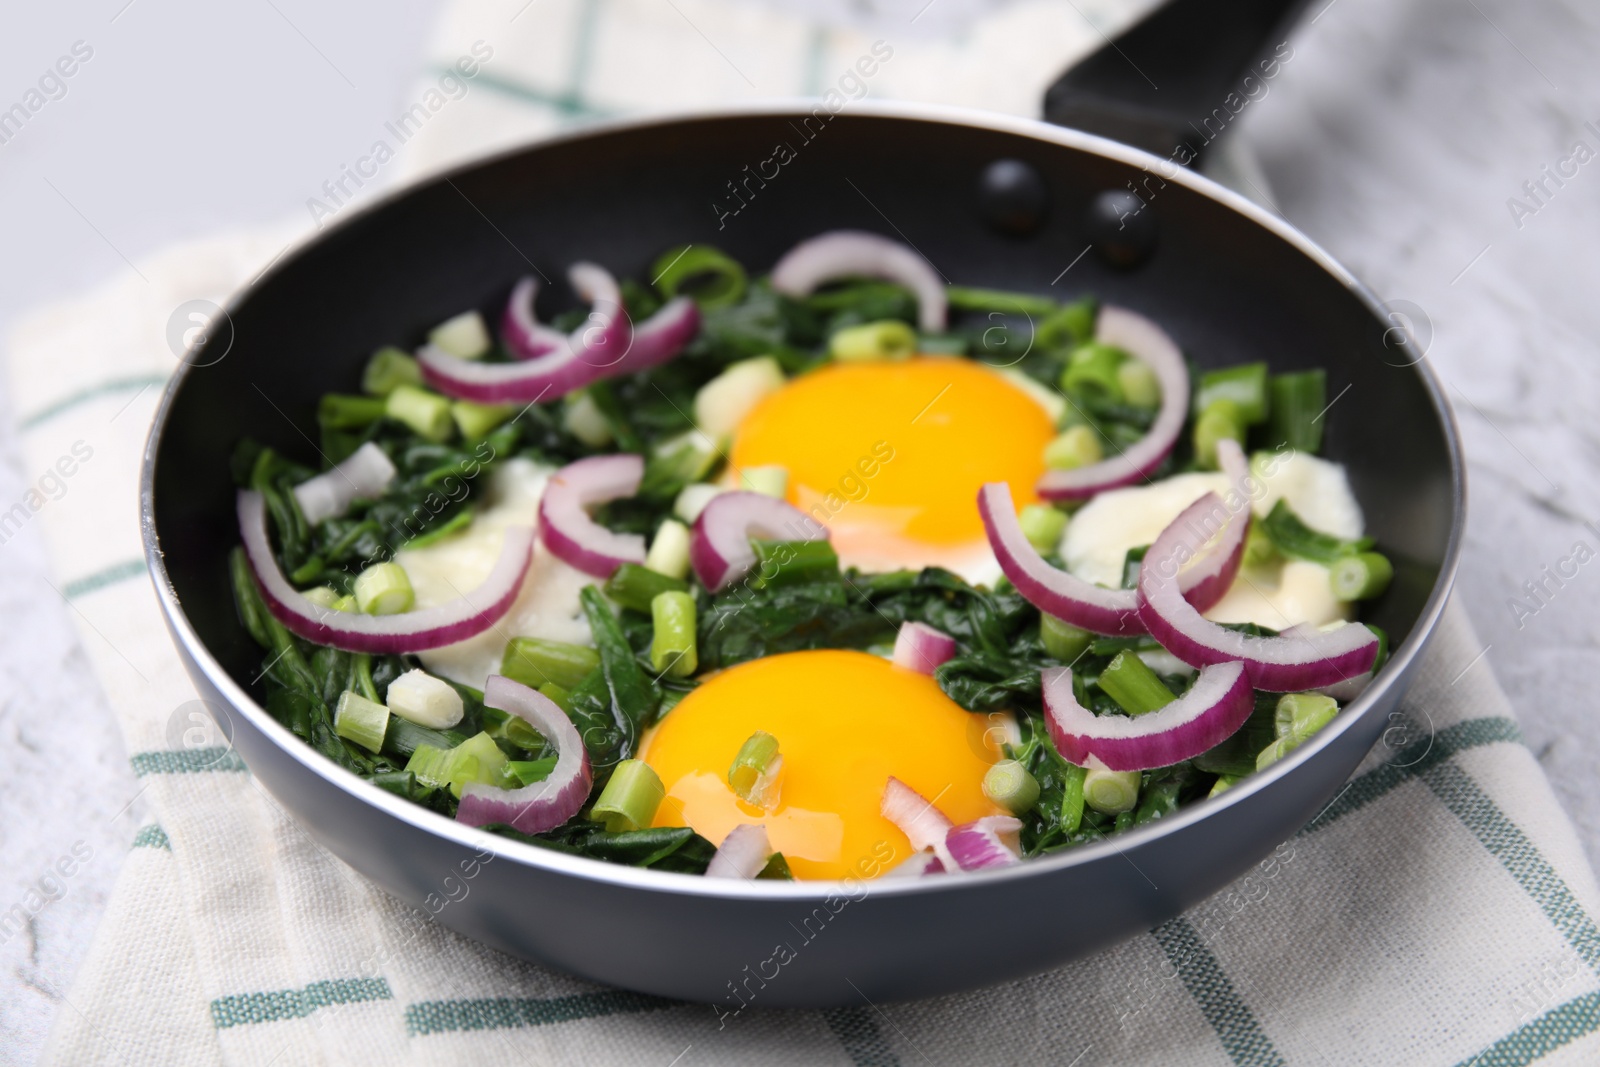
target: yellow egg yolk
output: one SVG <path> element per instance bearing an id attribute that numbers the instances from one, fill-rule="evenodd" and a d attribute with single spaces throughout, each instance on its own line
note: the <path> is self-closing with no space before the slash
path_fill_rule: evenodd
<path id="1" fill-rule="evenodd" d="M 985 543 L 975 501 L 980 486 L 991 481 L 1007 481 L 1019 507 L 1036 501 L 1034 485 L 1044 471 L 1043 449 L 1054 434 L 1050 418 L 1037 401 L 990 368 L 964 358 L 920 357 L 904 361 L 836 364 L 799 377 L 758 404 L 737 426 L 731 456 L 733 469 L 779 464 L 789 472 L 788 500 L 822 523 L 844 562 L 872 570 L 938 565 L 953 566 Z"/>
<path id="2" fill-rule="evenodd" d="M 983 730 L 990 724 L 953 703 L 931 678 L 864 652 L 827 650 L 788 653 L 748 662 L 711 676 L 673 708 L 647 739 L 641 757 L 657 772 L 668 792 L 655 817 L 655 826 L 688 826 L 718 845 L 737 824 L 764 824 L 773 850 L 782 853 L 795 877 L 805 879 L 873 878 L 911 856 L 906 836 L 879 813 L 885 785 L 892 775 L 914 788 L 957 824 L 1001 812 L 981 791 L 982 777 L 997 755 Z M 745 741 L 758 730 L 776 736 L 784 763 L 777 801 L 769 811 L 754 806 L 736 796 L 726 781 L 730 766 Z"/>

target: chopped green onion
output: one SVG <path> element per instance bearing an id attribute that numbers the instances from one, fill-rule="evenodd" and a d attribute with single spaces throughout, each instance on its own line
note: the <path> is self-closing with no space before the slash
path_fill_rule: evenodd
<path id="1" fill-rule="evenodd" d="M 451 415 L 451 402 L 443 396 L 413 385 L 399 385 L 386 397 L 384 415 L 403 423 L 428 440 L 438 443 L 448 440 L 454 427 Z"/>
<path id="2" fill-rule="evenodd" d="M 593 448 L 603 447 L 612 440 L 612 430 L 609 422 L 592 396 L 585 390 L 579 390 L 569 395 L 564 402 L 562 419 L 563 427 L 581 442 Z"/>
<path id="3" fill-rule="evenodd" d="M 401 547 L 408 550 L 421 548 L 439 542 L 464 529 L 472 523 L 475 514 L 469 509 L 462 509 L 445 521 L 406 541 Z"/>
<path id="4" fill-rule="evenodd" d="M 1040 790 L 1038 782 L 1022 763 L 1010 759 L 999 761 L 992 765 L 985 775 L 982 784 L 983 793 L 993 802 L 1005 808 L 1014 815 L 1021 815 L 1032 810 L 1039 798 Z"/>
<path id="5" fill-rule="evenodd" d="M 593 648 L 535 637 L 516 637 L 509 642 L 502 658 L 500 673 L 512 680 L 536 689 L 548 683 L 553 683 L 569 691 L 574 689 L 600 665 L 600 657 Z"/>
<path id="6" fill-rule="evenodd" d="M 1243 554 L 1243 563 L 1248 566 L 1263 566 L 1276 560 L 1279 554 L 1276 546 L 1263 527 L 1262 522 L 1258 517 L 1252 517 L 1247 533 L 1247 538 Z"/>
<path id="7" fill-rule="evenodd" d="M 655 489 L 663 495 L 672 489 L 660 490 L 656 487 L 695 483 L 706 477 L 715 466 L 720 454 L 714 440 L 698 430 L 692 429 L 662 441 L 652 448 L 640 492 Z"/>
<path id="8" fill-rule="evenodd" d="M 434 729 L 447 729 L 460 723 L 464 715 L 464 702 L 459 692 L 450 684 L 419 669 L 404 672 L 390 683 L 386 694 L 389 708 L 394 714 L 414 723 Z"/>
<path id="9" fill-rule="evenodd" d="M 484 404 L 458 399 L 450 405 L 450 414 L 462 436 L 467 442 L 476 442 L 486 437 L 496 428 L 516 414 L 517 409 L 514 405 Z"/>
<path id="10" fill-rule="evenodd" d="M 750 582 L 751 587 L 758 589 L 802 584 L 837 578 L 840 566 L 837 554 L 828 541 L 774 541 L 752 540 L 751 545 L 757 557 L 755 576 Z"/>
<path id="11" fill-rule="evenodd" d="M 714 443 L 730 437 L 749 412 L 767 396 L 783 388 L 787 381 L 781 366 L 773 356 L 761 356 L 733 363 L 701 387 L 695 394 L 693 412 L 694 422 L 699 431 Z"/>
<path id="12" fill-rule="evenodd" d="M 1034 399 L 1045 411 L 1052 425 L 1060 425 L 1067 413 L 1068 402 L 1062 394 L 1028 374 L 1013 367 L 996 368 L 997 373 L 1011 384 Z M 919 347 L 926 353 L 928 349 L 925 343 Z"/>
<path id="13" fill-rule="evenodd" d="M 391 715 L 383 746 L 383 753 L 393 759 L 408 758 L 421 746 L 427 745 L 445 751 L 466 740 L 468 735 L 451 730 L 443 731 L 429 729 L 410 722 L 396 715 Z"/>
<path id="14" fill-rule="evenodd" d="M 424 379 L 416 358 L 395 346 L 386 346 L 377 350 L 370 358 L 363 372 L 362 383 L 363 391 L 378 397 L 384 397 L 400 385 L 420 386 Z"/>
<path id="15" fill-rule="evenodd" d="M 669 299 L 685 291 L 705 310 L 733 306 L 743 298 L 747 284 L 746 272 L 740 263 L 710 245 L 688 245 L 670 248 L 657 259 L 652 269 L 653 283 L 661 294 Z"/>
<path id="16" fill-rule="evenodd" d="M 505 771 L 509 760 L 487 732 L 479 732 L 449 752 L 447 771 L 450 792 L 459 799 L 464 785 L 475 782 L 504 788 L 512 783 Z"/>
<path id="17" fill-rule="evenodd" d="M 778 880 L 793 881 L 794 877 L 784 855 L 780 852 L 775 852 L 769 858 L 767 863 L 755 877 L 758 880 Z"/>
<path id="18" fill-rule="evenodd" d="M 480 314 L 474 310 L 462 313 L 439 324 L 427 334 L 429 342 L 452 356 L 468 360 L 480 358 L 492 348 L 492 340 L 486 325 Z"/>
<path id="19" fill-rule="evenodd" d="M 642 760 L 628 759 L 618 762 L 590 813 L 591 820 L 605 823 L 607 832 L 617 833 L 642 829 L 650 825 L 665 794 L 663 783 L 654 770 Z"/>
<path id="20" fill-rule="evenodd" d="M 529 721 L 519 716 L 503 710 L 484 706 L 480 712 L 482 729 L 497 741 L 503 740 L 516 747 L 529 752 L 538 752 L 544 748 L 545 739 Z"/>
<path id="21" fill-rule="evenodd" d="M 558 759 L 557 755 L 529 761 L 507 761 L 506 772 L 509 777 L 515 779 L 516 785 L 524 787 L 545 780 L 553 770 Z"/>
<path id="22" fill-rule="evenodd" d="M 1379 596 L 1387 589 L 1393 576 L 1393 566 L 1384 555 L 1374 552 L 1364 552 L 1342 558 L 1329 567 L 1330 585 L 1334 596 L 1341 601 L 1367 600 Z"/>
<path id="23" fill-rule="evenodd" d="M 896 320 L 885 320 L 845 328 L 832 335 L 829 344 L 830 355 L 837 362 L 863 362 L 906 359 L 916 351 L 917 343 L 915 331 L 906 323 Z"/>
<path id="24" fill-rule="evenodd" d="M 1212 787 L 1208 794 L 1208 798 L 1217 796 L 1238 782 L 1242 776 L 1228 775 L 1225 774 L 1218 777 Z"/>
<path id="25" fill-rule="evenodd" d="M 1072 348 L 1087 342 L 1093 337 L 1099 304 L 1092 298 L 1086 297 L 1063 306 L 1040 321 L 1035 332 L 1035 342 L 1044 349 Z"/>
<path id="26" fill-rule="evenodd" d="M 1194 414 L 1203 414 L 1216 400 L 1227 399 L 1235 405 L 1241 426 L 1251 426 L 1262 422 L 1267 418 L 1269 409 L 1267 363 L 1260 362 L 1234 366 L 1205 372 L 1200 376 L 1193 403 Z"/>
<path id="27" fill-rule="evenodd" d="M 332 587 L 324 585 L 303 592 L 302 595 L 310 602 L 316 606 L 332 610 L 341 597 Z"/>
<path id="28" fill-rule="evenodd" d="M 652 603 L 659 594 L 667 592 L 686 592 L 689 588 L 686 580 L 670 577 L 640 564 L 622 563 L 604 584 L 603 592 L 620 606 L 644 613 L 652 612 Z"/>
<path id="29" fill-rule="evenodd" d="M 1067 515 L 1051 505 L 1039 503 L 1025 506 L 1019 514 L 1019 522 L 1026 539 L 1042 553 L 1052 553 L 1058 549 L 1067 524 Z"/>
<path id="30" fill-rule="evenodd" d="M 1103 451 L 1098 433 L 1091 426 L 1081 424 L 1070 427 L 1047 444 L 1044 451 L 1044 461 L 1050 469 L 1071 469 L 1088 466 L 1100 462 L 1103 458 Z"/>
<path id="31" fill-rule="evenodd" d="M 952 285 L 946 287 L 946 298 L 950 308 L 960 311 L 989 312 L 993 311 L 1030 316 L 1051 316 L 1064 309 L 1053 299 L 1024 293 L 983 288 Z"/>
<path id="32" fill-rule="evenodd" d="M 552 682 L 548 682 L 537 687 L 537 691 L 548 698 L 566 713 L 570 715 L 573 709 L 572 695 L 569 689 Z"/>
<path id="33" fill-rule="evenodd" d="M 1322 417 L 1326 409 L 1326 371 L 1317 370 L 1273 376 L 1269 381 L 1270 408 L 1269 423 L 1270 440 L 1276 445 L 1285 444 L 1297 451 L 1314 454 L 1320 450 L 1323 428 Z"/>
<path id="34" fill-rule="evenodd" d="M 696 483 L 685 486 L 678 494 L 673 504 L 673 513 L 685 523 L 693 524 L 710 501 L 726 490 L 717 485 L 706 483 Z"/>
<path id="35" fill-rule="evenodd" d="M 669 518 L 664 520 L 658 528 L 650 544 L 644 565 L 651 570 L 668 577 L 682 580 L 687 577 L 690 566 L 690 532 L 687 526 L 677 520 Z"/>
<path id="36" fill-rule="evenodd" d="M 1088 807 L 1103 814 L 1114 815 L 1131 811 L 1137 803 L 1142 775 L 1137 771 L 1113 771 L 1101 766 L 1087 767 L 1082 787 L 1085 802 Z"/>
<path id="37" fill-rule="evenodd" d="M 1116 655 L 1098 677 L 1098 685 L 1108 695 L 1127 713 L 1135 716 L 1157 711 L 1177 698 L 1146 663 L 1133 650 L 1124 650 Z"/>
<path id="38" fill-rule="evenodd" d="M 1117 377 L 1123 398 L 1130 405 L 1142 408 L 1154 408 L 1159 406 L 1162 396 L 1159 380 L 1153 370 L 1141 360 L 1129 358 L 1117 368 Z"/>
<path id="39" fill-rule="evenodd" d="M 1055 659 L 1071 664 L 1085 652 L 1094 638 L 1093 634 L 1046 613 L 1041 613 L 1040 635 L 1045 651 Z"/>
<path id="40" fill-rule="evenodd" d="M 346 690 L 340 696 L 334 716 L 334 727 L 337 735 L 376 753 L 382 749 L 389 718 L 389 709 L 382 704 L 370 700 L 351 690 Z"/>
<path id="41" fill-rule="evenodd" d="M 345 595 L 331 605 L 333 610 L 343 612 L 354 613 L 358 613 L 360 609 L 355 596 L 351 595 Z"/>
<path id="42" fill-rule="evenodd" d="M 412 609 L 415 599 L 413 589 L 405 570 L 395 562 L 383 562 L 369 567 L 356 577 L 352 587 L 357 606 L 361 612 L 373 615 L 388 615 L 404 613 Z"/>
<path id="43" fill-rule="evenodd" d="M 323 395 L 318 405 L 318 424 L 325 429 L 356 431 L 364 430 L 387 413 L 386 399 L 363 396 L 350 396 L 330 393 Z"/>
<path id="44" fill-rule="evenodd" d="M 763 731 L 756 731 L 742 745 L 730 766 L 727 775 L 728 784 L 741 799 L 758 806 L 765 806 L 767 801 L 772 800 L 771 789 L 781 768 L 782 758 L 777 737 Z"/>
<path id="45" fill-rule="evenodd" d="M 653 635 L 651 647 L 651 662 L 654 670 L 675 677 L 687 677 L 693 675 L 698 665 L 696 641 L 695 604 L 693 596 L 683 591 L 665 591 L 653 597 L 650 608 L 653 622 Z"/>
<path id="46" fill-rule="evenodd" d="M 744 490 L 779 499 L 784 499 L 787 493 L 789 476 L 787 468 L 780 465 L 764 465 L 742 468 L 739 472 L 739 488 Z"/>
<path id="47" fill-rule="evenodd" d="M 1087 768 L 1071 764 L 1062 764 L 1061 777 L 1063 793 L 1060 809 L 1059 825 L 1068 834 L 1076 833 L 1080 829 L 1085 803 L 1084 787 L 1087 774 Z"/>
<path id="48" fill-rule="evenodd" d="M 1308 692 L 1285 694 L 1280 697 L 1276 705 L 1274 717 L 1274 727 L 1277 738 L 1293 738 L 1296 744 L 1303 742 L 1332 720 L 1338 709 L 1337 702 L 1333 698 L 1320 694 Z"/>
<path id="49" fill-rule="evenodd" d="M 1201 466 L 1210 469 L 1217 469 L 1217 446 L 1222 439 L 1230 439 L 1242 444 L 1245 437 L 1245 426 L 1236 403 L 1229 398 L 1219 398 L 1207 406 L 1199 415 L 1194 424 L 1193 436 L 1196 459 Z"/>
<path id="50" fill-rule="evenodd" d="M 405 766 L 404 770 L 414 775 L 417 780 L 425 785 L 436 788 L 448 787 L 450 780 L 451 749 L 444 749 L 431 744 L 419 744 L 412 751 Z"/>
<path id="51" fill-rule="evenodd" d="M 1090 342 L 1076 348 L 1071 354 L 1060 378 L 1062 390 L 1079 393 L 1094 392 L 1111 401 L 1122 401 L 1124 397 L 1118 371 L 1128 358 L 1120 349 L 1097 342 Z"/>
<path id="52" fill-rule="evenodd" d="M 1280 498 L 1262 522 L 1263 529 L 1283 555 L 1330 566 L 1344 557 L 1366 552 L 1373 544 L 1371 539 L 1344 540 L 1310 528 L 1292 510 L 1285 499 Z"/>

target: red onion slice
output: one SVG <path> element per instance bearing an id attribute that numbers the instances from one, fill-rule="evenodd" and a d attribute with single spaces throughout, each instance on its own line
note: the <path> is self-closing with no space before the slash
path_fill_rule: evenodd
<path id="1" fill-rule="evenodd" d="M 237 512 L 243 545 L 265 603 L 274 616 L 293 633 L 313 642 L 350 651 L 401 654 L 431 649 L 465 640 L 490 628 L 506 614 L 514 602 L 531 561 L 534 533 L 531 527 L 510 527 L 506 532 L 500 556 L 488 577 L 476 589 L 448 604 L 392 615 L 375 616 L 334 611 L 309 602 L 284 576 L 271 550 L 264 499 L 258 492 L 240 491 L 237 497 Z"/>
<path id="2" fill-rule="evenodd" d="M 1254 704 L 1252 688 L 1242 663 L 1231 662 L 1205 667 L 1184 695 L 1155 712 L 1137 716 L 1097 715 L 1082 707 L 1075 698 L 1071 668 L 1053 668 L 1041 672 L 1046 725 L 1061 757 L 1082 767 L 1095 757 L 1111 770 L 1132 771 L 1164 767 L 1200 755 L 1234 734 L 1251 714 Z"/>
<path id="3" fill-rule="evenodd" d="M 518 789 L 506 789 L 481 783 L 464 785 L 456 819 L 473 827 L 502 822 L 526 834 L 546 832 L 564 824 L 581 810 L 589 795 L 593 780 L 589 759 L 578 730 L 564 711 L 549 698 L 526 686 L 499 675 L 490 675 L 484 688 L 484 705 L 506 711 L 527 721 L 557 752 L 557 763 L 546 779 Z"/>
<path id="4" fill-rule="evenodd" d="M 532 276 L 525 276 L 514 286 L 502 317 L 502 336 L 510 353 L 519 360 L 534 359 L 562 346 L 566 338 L 561 332 L 538 321 L 533 308 L 538 290 L 538 280 Z"/>
<path id="5" fill-rule="evenodd" d="M 1165 332 L 1144 316 L 1116 306 L 1102 306 L 1097 317 L 1096 340 L 1121 349 L 1145 363 L 1157 377 L 1161 390 L 1161 406 L 1149 432 L 1134 445 L 1098 463 L 1076 469 L 1047 471 L 1036 486 L 1040 496 L 1048 500 L 1084 500 L 1103 490 L 1124 486 L 1143 480 L 1168 456 L 1181 433 L 1191 401 L 1188 368 L 1177 345 Z"/>
<path id="6" fill-rule="evenodd" d="M 1331 631 L 1299 632 L 1271 637 L 1256 637 L 1230 630 L 1203 618 L 1182 596 L 1176 576 L 1181 566 L 1195 554 L 1207 536 L 1206 517 L 1225 507 L 1215 493 L 1208 493 L 1189 507 L 1163 531 L 1146 555 L 1138 579 L 1139 615 L 1150 633 L 1173 655 L 1192 666 L 1204 667 L 1236 660 L 1242 662 L 1253 687 L 1274 692 L 1297 692 L 1328 686 L 1373 670 L 1378 648 L 1378 637 L 1367 627 L 1352 623 Z"/>
<path id="7" fill-rule="evenodd" d="M 757 561 L 749 540 L 753 537 L 790 541 L 828 540 L 828 531 L 807 514 L 782 500 L 749 491 L 732 491 L 719 494 L 701 511 L 692 528 L 690 550 L 691 565 L 702 584 L 712 593 L 720 592 L 747 574 Z"/>
<path id="8" fill-rule="evenodd" d="M 509 326 L 507 344 L 515 353 L 529 357 L 518 363 L 490 363 L 458 359 L 429 344 L 418 351 L 417 357 L 427 383 L 447 395 L 480 403 L 529 403 L 564 394 L 605 376 L 605 372 L 626 357 L 633 328 L 622 306 L 620 289 L 611 274 L 595 264 L 579 263 L 569 269 L 571 284 L 594 307 L 587 320 L 553 347 L 540 347 L 553 339 L 547 326 L 530 333 L 526 329 L 533 321 L 531 303 L 533 288 L 523 280 L 512 295 L 527 313 L 507 314 L 504 324 Z"/>
<path id="9" fill-rule="evenodd" d="M 867 231 L 838 230 L 824 233 L 799 243 L 781 258 L 771 272 L 771 284 L 776 291 L 795 298 L 807 296 L 826 281 L 849 276 L 875 277 L 897 283 L 911 290 L 918 300 L 919 326 L 926 333 L 940 332 L 946 327 L 947 301 L 943 279 L 920 254 L 906 245 Z"/>
<path id="10" fill-rule="evenodd" d="M 1204 555 L 1179 573 L 1179 585 L 1185 597 L 1198 613 L 1208 610 L 1224 597 L 1237 577 L 1247 540 L 1253 500 L 1265 490 L 1251 476 L 1248 462 L 1239 444 L 1231 439 L 1223 439 L 1217 446 L 1219 465 L 1230 485 L 1227 495 L 1220 500 L 1225 513 L 1210 515 L 1211 529 L 1220 526 L 1215 541 L 1206 548 Z"/>
<path id="11" fill-rule="evenodd" d="M 932 802 L 897 778 L 890 776 L 887 781 L 880 809 L 881 814 L 905 834 L 915 852 L 932 851 L 948 871 L 957 869 L 957 865 L 947 849 L 946 838 L 953 824 Z"/>
<path id="12" fill-rule="evenodd" d="M 1021 820 L 1008 816 L 990 816 L 950 829 L 947 834 L 946 841 L 948 851 L 962 870 L 971 871 L 1004 867 L 1019 863 L 1021 859 L 1018 839 L 1022 826 Z"/>
<path id="13" fill-rule="evenodd" d="M 894 647 L 893 663 L 897 666 L 931 676 L 937 667 L 956 655 L 956 643 L 954 639 L 932 627 L 920 622 L 905 622 L 899 629 Z"/>
<path id="14" fill-rule="evenodd" d="M 633 373 L 654 367 L 675 357 L 698 333 L 701 321 L 698 305 L 689 296 L 675 297 L 665 304 L 654 314 L 634 328 L 631 343 L 625 355 L 611 370 L 611 376 Z"/>
<path id="15" fill-rule="evenodd" d="M 740 824 L 732 829 L 719 847 L 708 865 L 705 877 L 752 879 L 764 868 L 772 853 L 767 833 L 762 824 Z"/>
<path id="16" fill-rule="evenodd" d="M 584 573 L 608 579 L 623 562 L 643 563 L 646 555 L 645 539 L 641 535 L 617 533 L 599 525 L 590 517 L 589 510 L 603 503 L 633 496 L 639 488 L 644 470 L 644 458 L 631 453 L 588 457 L 570 464 L 553 473 L 541 496 L 538 516 L 541 541 L 551 553 Z"/>
<path id="17" fill-rule="evenodd" d="M 296 486 L 293 491 L 300 509 L 308 524 L 314 526 L 329 518 L 343 516 L 355 500 L 368 500 L 380 497 L 396 475 L 396 469 L 385 452 L 373 442 L 367 442 L 338 464 Z"/>

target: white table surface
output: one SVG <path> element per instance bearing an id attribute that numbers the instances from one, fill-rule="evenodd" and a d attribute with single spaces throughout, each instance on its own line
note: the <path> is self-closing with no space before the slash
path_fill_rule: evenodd
<path id="1" fill-rule="evenodd" d="M 1489 650 L 1480 662 L 1462 664 L 1461 686 L 1485 683 L 1490 668 L 1509 692 L 1527 734 L 1595 860 L 1600 858 L 1600 707 L 1591 687 L 1599 634 L 1600 562 L 1587 566 L 1535 614 L 1519 619 L 1507 601 L 1581 540 L 1600 551 L 1600 534 L 1582 524 L 1600 518 L 1600 349 L 1600 255 L 1600 160 L 1583 166 L 1518 222 L 1506 202 L 1583 142 L 1600 154 L 1600 87 L 1600 6 L 1576 0 L 1314 0 L 1284 73 L 1240 121 L 1241 133 L 1262 159 L 1278 208 L 1416 320 L 1457 407 L 1471 466 L 1472 506 L 1459 590 Z M 184 0 L 103 0 L 85 5 L 33 5 L 14 13 L 0 42 L 0 100 L 7 104 L 78 39 L 90 43 L 95 56 L 0 154 L 0 202 L 9 206 L 0 245 L 0 331 L 38 302 L 79 292 L 176 240 L 291 216 L 403 100 L 437 6 L 435 0 L 327 5 L 300 0 L 224 6 Z M 0 545 L 0 912 L 9 908 L 73 842 L 83 841 L 95 856 L 23 933 L 0 945 L 0 1062 L 31 1062 L 90 939 L 142 815 L 121 739 L 76 639 L 69 610 L 47 584 L 37 528 Z M 0 408 L 0 500 L 17 500 L 29 481 L 6 402 Z M 823 5 L 865 20 L 903 18 L 900 0 Z M 951 26 L 996 0 L 942 0 L 931 27 Z"/>

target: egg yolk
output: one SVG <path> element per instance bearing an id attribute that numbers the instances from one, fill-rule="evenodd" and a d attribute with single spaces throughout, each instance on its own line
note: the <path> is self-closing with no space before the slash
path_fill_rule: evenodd
<path id="1" fill-rule="evenodd" d="M 773 850 L 782 853 L 797 879 L 873 878 L 911 856 L 906 836 L 879 813 L 883 792 L 890 775 L 913 787 L 957 824 L 1001 812 L 981 791 L 982 777 L 997 755 L 983 730 L 987 723 L 948 699 L 933 679 L 864 652 L 827 650 L 788 653 L 748 662 L 715 674 L 687 695 L 647 738 L 641 757 L 658 773 L 667 791 L 653 823 L 658 827 L 687 826 L 718 845 L 737 824 L 763 824 Z M 776 736 L 784 762 L 778 797 L 771 811 L 741 801 L 727 783 L 728 770 L 745 741 L 758 730 Z"/>
<path id="2" fill-rule="evenodd" d="M 952 564 L 985 535 L 974 500 L 986 482 L 1007 481 L 1019 507 L 1037 500 L 1033 487 L 1044 470 L 1043 451 L 1053 434 L 1051 420 L 1038 402 L 991 368 L 964 358 L 920 357 L 905 361 L 835 364 L 799 377 L 760 402 L 738 425 L 730 458 L 735 469 L 778 464 L 789 472 L 788 500 L 829 528 L 832 542 L 846 563 L 873 570 Z"/>

